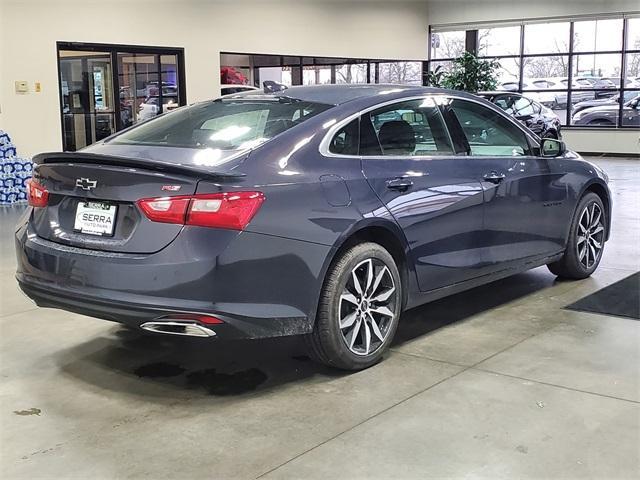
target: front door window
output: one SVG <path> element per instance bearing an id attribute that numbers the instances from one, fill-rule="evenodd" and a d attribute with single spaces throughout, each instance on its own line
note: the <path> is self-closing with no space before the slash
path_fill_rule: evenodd
<path id="1" fill-rule="evenodd" d="M 525 133 L 516 125 L 496 111 L 475 102 L 455 99 L 451 102 L 450 108 L 454 112 L 463 131 L 469 146 L 469 154 L 477 156 L 522 156 L 530 154 L 530 148 Z"/>

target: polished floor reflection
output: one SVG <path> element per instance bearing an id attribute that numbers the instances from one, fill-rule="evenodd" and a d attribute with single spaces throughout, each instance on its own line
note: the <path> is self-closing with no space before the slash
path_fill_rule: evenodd
<path id="1" fill-rule="evenodd" d="M 567 310 L 562 308 L 640 269 L 640 172 L 637 161 L 622 159 L 597 159 L 611 177 L 614 200 L 613 232 L 600 268 L 592 278 L 577 282 L 557 281 L 544 267 L 406 312 L 402 317 L 395 344 L 383 363 L 354 375 L 331 371 L 310 362 L 296 339 L 211 344 L 201 340 L 144 335 L 109 323 L 59 311 L 38 309 L 16 289 L 11 231 L 20 209 L 0 209 L 0 472 L 1 478 L 256 478 L 260 476 L 279 478 L 636 478 L 640 467 L 640 327 L 639 321 Z"/>

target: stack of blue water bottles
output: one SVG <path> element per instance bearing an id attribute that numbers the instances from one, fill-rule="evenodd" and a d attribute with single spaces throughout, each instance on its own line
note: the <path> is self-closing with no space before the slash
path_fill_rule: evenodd
<path id="1" fill-rule="evenodd" d="M 8 134 L 0 129 L 0 205 L 9 205 L 26 202 L 26 183 L 32 174 L 32 163 L 29 159 L 21 158 L 17 154 L 15 145 L 12 143 Z"/>

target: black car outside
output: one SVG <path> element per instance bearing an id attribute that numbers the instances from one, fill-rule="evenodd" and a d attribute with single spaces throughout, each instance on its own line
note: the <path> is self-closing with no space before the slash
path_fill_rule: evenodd
<path id="1" fill-rule="evenodd" d="M 499 92 L 482 92 L 478 94 L 514 117 L 541 138 L 550 138 L 561 139 L 561 122 L 557 115 L 549 108 L 520 94 L 511 92 Z"/>

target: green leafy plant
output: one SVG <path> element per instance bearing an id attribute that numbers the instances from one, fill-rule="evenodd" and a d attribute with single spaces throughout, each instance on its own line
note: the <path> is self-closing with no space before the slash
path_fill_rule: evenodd
<path id="1" fill-rule="evenodd" d="M 441 87 L 457 90 L 461 90 L 473 93 L 481 91 L 494 90 L 497 86 L 497 71 L 500 67 L 499 61 L 492 59 L 479 59 L 469 52 L 465 52 L 462 56 L 454 60 L 451 71 L 442 76 Z"/>
<path id="2" fill-rule="evenodd" d="M 442 69 L 442 65 L 438 65 L 435 70 L 425 73 L 425 85 L 433 87 L 443 87 L 443 79 L 446 72 Z"/>

